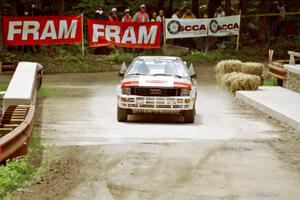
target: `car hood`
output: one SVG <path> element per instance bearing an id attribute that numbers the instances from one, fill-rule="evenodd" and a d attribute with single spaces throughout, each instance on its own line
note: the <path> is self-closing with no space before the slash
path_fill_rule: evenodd
<path id="1" fill-rule="evenodd" d="M 135 83 L 136 86 L 141 87 L 175 87 L 176 84 L 181 83 L 191 85 L 191 81 L 187 78 L 180 78 L 173 76 L 151 76 L 137 75 L 139 76 L 132 75 L 134 76 L 125 77 L 122 82 L 122 83 L 131 82 L 131 83 Z"/>

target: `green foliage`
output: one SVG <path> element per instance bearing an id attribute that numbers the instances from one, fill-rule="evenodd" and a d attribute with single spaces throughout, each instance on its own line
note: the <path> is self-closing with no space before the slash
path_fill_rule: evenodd
<path id="1" fill-rule="evenodd" d="M 5 91 L 7 89 L 8 85 L 9 84 L 4 83 L 0 83 L 0 91 Z"/>
<path id="2" fill-rule="evenodd" d="M 0 166 L 0 199 L 11 199 L 11 192 L 16 189 L 25 185 L 29 179 L 35 177 L 38 170 L 36 169 L 40 162 L 36 160 L 39 157 L 41 157 L 42 151 L 41 141 L 38 134 L 34 133 L 32 137 L 31 142 L 29 146 L 28 153 L 26 156 L 21 157 L 11 160 L 7 161 L 5 165 Z"/>
<path id="3" fill-rule="evenodd" d="M 272 76 L 271 78 L 264 80 L 263 85 L 266 86 L 277 86 L 277 79 L 276 78 Z"/>
<path id="4" fill-rule="evenodd" d="M 32 175 L 35 170 L 34 170 L 33 166 L 29 163 L 27 158 L 20 158 L 10 161 L 8 161 L 5 166 L 0 167 L 0 198 L 4 198 L 8 196 L 12 190 L 13 190 L 24 184 Z"/>
<path id="5" fill-rule="evenodd" d="M 42 85 L 42 86 L 38 92 L 37 95 L 39 97 L 51 97 L 57 95 L 58 91 L 54 88 L 48 86 Z"/>

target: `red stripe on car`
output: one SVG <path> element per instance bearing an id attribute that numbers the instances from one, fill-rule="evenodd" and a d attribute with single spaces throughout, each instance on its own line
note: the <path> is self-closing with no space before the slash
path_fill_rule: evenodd
<path id="1" fill-rule="evenodd" d="M 174 87 L 177 88 L 185 88 L 191 90 L 191 85 L 187 83 L 179 82 L 174 82 Z"/>
<path id="2" fill-rule="evenodd" d="M 126 81 L 128 82 L 123 82 L 121 85 L 121 87 L 129 87 L 138 86 L 139 84 L 139 82 L 137 81 Z"/>

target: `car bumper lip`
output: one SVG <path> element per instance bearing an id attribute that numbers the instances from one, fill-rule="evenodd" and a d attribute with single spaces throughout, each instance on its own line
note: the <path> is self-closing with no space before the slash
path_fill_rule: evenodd
<path id="1" fill-rule="evenodd" d="M 190 96 L 176 96 L 168 97 L 154 96 L 156 97 L 150 96 L 144 96 L 124 95 L 119 95 L 118 98 L 118 104 L 120 108 L 136 110 L 158 110 L 169 111 L 167 110 L 174 111 L 189 110 L 193 109 L 194 104 L 194 100 L 195 99 Z"/>

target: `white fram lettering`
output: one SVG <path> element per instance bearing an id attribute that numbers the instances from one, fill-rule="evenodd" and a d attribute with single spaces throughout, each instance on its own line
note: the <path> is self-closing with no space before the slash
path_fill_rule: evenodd
<path id="1" fill-rule="evenodd" d="M 60 21 L 55 23 L 54 21 L 52 20 L 48 20 L 42 28 L 41 25 L 39 21 L 10 21 L 9 23 L 7 39 L 8 41 L 12 41 L 14 40 L 16 35 L 21 35 L 22 40 L 28 40 L 29 36 L 32 35 L 32 39 L 35 40 L 44 40 L 47 38 L 49 38 L 53 40 L 62 39 L 72 39 L 76 38 L 77 28 L 78 24 L 78 20 L 72 20 L 70 25 L 68 27 L 67 20 L 60 20 Z M 56 30 L 56 27 L 60 28 L 58 29 L 60 30 Z M 57 27 L 56 24 L 57 23 L 59 23 Z"/>

